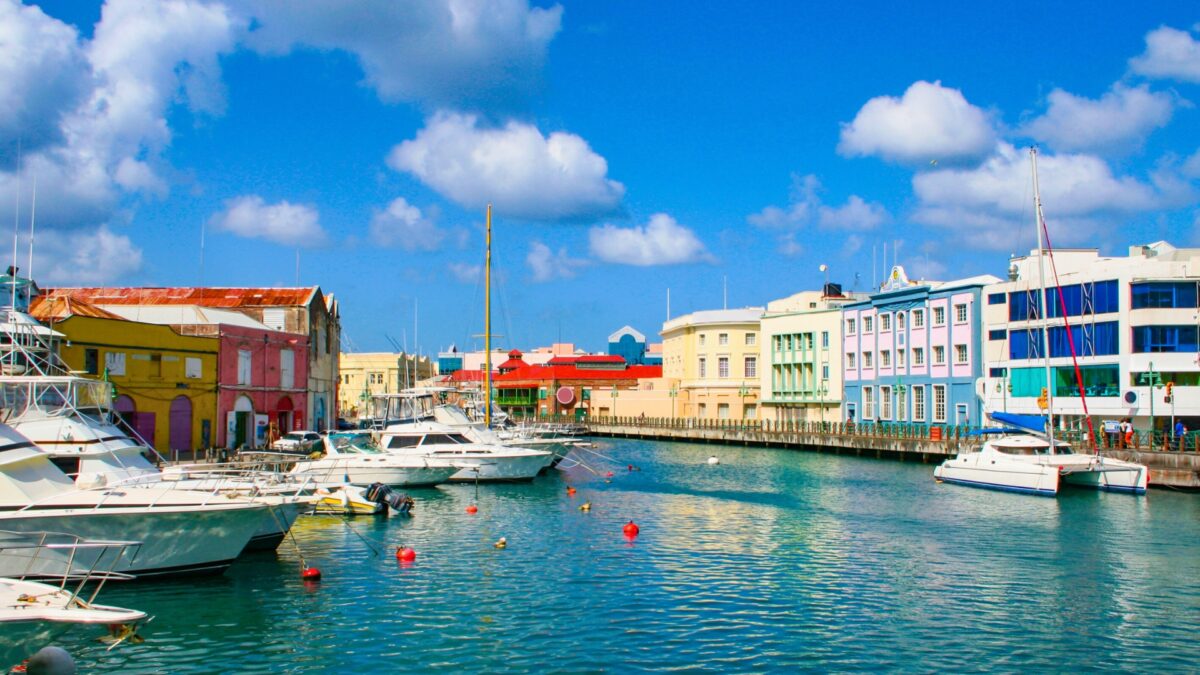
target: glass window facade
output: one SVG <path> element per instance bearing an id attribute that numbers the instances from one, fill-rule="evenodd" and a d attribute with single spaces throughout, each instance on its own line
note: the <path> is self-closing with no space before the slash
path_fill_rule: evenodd
<path id="1" fill-rule="evenodd" d="M 988 295 L 988 304 L 993 305 L 1004 304 L 1006 301 L 1006 297 L 1004 293 L 993 293 Z"/>
<path id="2" fill-rule="evenodd" d="M 1133 353 L 1175 352 L 1194 353 L 1198 351 L 1198 330 L 1196 325 L 1188 326 L 1133 326 Z"/>
<path id="3" fill-rule="evenodd" d="M 1197 308 L 1197 284 L 1193 282 L 1149 282 L 1131 284 L 1131 309 L 1154 308 Z"/>
<path id="4" fill-rule="evenodd" d="M 1069 338 L 1066 327 L 1060 326 L 1049 327 L 1050 357 L 1071 357 L 1071 343 L 1073 339 L 1076 356 L 1093 356 L 1116 355 L 1119 349 L 1119 324 L 1115 321 L 1071 326 Z M 1042 357 L 1042 336 L 1039 328 L 1009 331 L 1009 355 L 1011 359 L 1038 359 Z"/>
<path id="5" fill-rule="evenodd" d="M 1085 392 L 1088 397 L 1116 397 L 1120 395 L 1119 380 L 1119 366 L 1115 365 L 1080 366 L 1080 372 Z M 1044 368 L 1014 368 L 1011 372 L 1011 395 L 1015 397 L 1038 397 L 1046 386 L 1046 376 Z M 1074 367 L 1066 366 L 1051 368 L 1051 378 L 1054 384 L 1054 397 L 1078 397 L 1080 392 Z"/>
<path id="6" fill-rule="evenodd" d="M 1077 316 L 1111 313 L 1119 311 L 1118 284 L 1116 280 L 1108 280 L 1063 286 L 1061 297 L 1057 289 L 1046 289 L 1046 305 L 1049 317 L 1062 317 L 1064 303 L 1067 316 Z"/>

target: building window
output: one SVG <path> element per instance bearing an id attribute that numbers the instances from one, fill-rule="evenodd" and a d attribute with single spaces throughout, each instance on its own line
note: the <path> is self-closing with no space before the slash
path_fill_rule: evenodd
<path id="1" fill-rule="evenodd" d="M 925 409 L 925 397 L 926 391 L 924 386 L 916 386 L 912 388 L 913 402 L 913 422 L 924 422 L 926 418 Z"/>
<path id="2" fill-rule="evenodd" d="M 185 360 L 185 378 L 196 379 L 200 379 L 202 375 L 202 362 L 200 358 L 188 357 Z"/>
<path id="3" fill-rule="evenodd" d="M 989 340 L 997 341 L 1006 339 L 1007 335 L 1007 329 L 996 329 L 994 330 L 990 330 L 988 336 Z"/>
<path id="4" fill-rule="evenodd" d="M 162 375 L 162 365 L 163 357 L 161 353 L 154 353 L 150 355 L 149 376 L 156 379 L 161 379 Z"/>
<path id="5" fill-rule="evenodd" d="M 924 348 L 913 348 L 913 366 L 923 366 L 925 362 Z"/>
<path id="6" fill-rule="evenodd" d="M 855 353 L 851 352 L 846 354 L 846 364 L 848 369 L 855 369 L 856 365 Z"/>
<path id="7" fill-rule="evenodd" d="M 88 348 L 84 350 L 84 370 L 86 374 L 96 375 L 99 374 L 99 354 L 98 349 Z"/>
<path id="8" fill-rule="evenodd" d="M 896 417 L 897 421 L 907 421 L 908 409 L 908 390 L 903 386 L 897 387 Z"/>
<path id="9" fill-rule="evenodd" d="M 718 403 L 717 407 L 718 419 L 729 419 L 730 407 L 728 403 Z"/>
<path id="10" fill-rule="evenodd" d="M 706 415 L 706 407 L 707 407 L 705 403 L 698 403 L 697 408 L 697 416 L 700 418 L 704 418 Z"/>
<path id="11" fill-rule="evenodd" d="M 294 379 L 294 354 L 293 350 L 283 348 L 280 352 L 280 387 L 286 389 L 294 388 L 295 384 Z"/>
<path id="12" fill-rule="evenodd" d="M 933 326 L 941 326 L 945 324 L 945 307 L 935 307 L 932 309 L 933 313 Z"/>
<path id="13" fill-rule="evenodd" d="M 698 378 L 706 378 L 706 357 L 700 357 L 698 361 Z"/>
<path id="14" fill-rule="evenodd" d="M 891 330 L 891 314 L 881 314 L 880 317 L 880 328 L 881 332 L 886 332 Z"/>
<path id="15" fill-rule="evenodd" d="M 729 377 L 729 358 L 725 356 L 718 357 L 718 377 L 724 379 Z"/>
<path id="16" fill-rule="evenodd" d="M 821 336 L 821 346 L 824 350 L 829 348 L 829 331 L 822 331 Z"/>
<path id="17" fill-rule="evenodd" d="M 966 344 L 957 344 L 955 347 L 955 364 L 966 364 L 968 361 L 968 349 Z"/>
<path id="18" fill-rule="evenodd" d="M 945 365 L 945 346 L 933 346 L 933 365 Z"/>
<path id="19" fill-rule="evenodd" d="M 822 364 L 822 380 L 829 380 L 829 364 Z"/>
<path id="20" fill-rule="evenodd" d="M 105 352 L 105 369 L 109 376 L 124 376 L 126 372 L 126 354 L 123 352 Z"/>
<path id="21" fill-rule="evenodd" d="M 869 369 L 873 367 L 873 352 L 868 351 L 862 353 L 863 359 L 863 369 Z"/>
<path id="22" fill-rule="evenodd" d="M 1198 331 L 1195 325 L 1159 325 L 1155 326 L 1133 326 L 1133 353 L 1160 353 L 1165 352 L 1196 353 L 1198 349 Z M 1077 338 L 1076 346 L 1079 350 L 1077 331 L 1073 330 L 1073 334 Z M 1052 343 L 1052 355 L 1055 350 Z M 1052 328 L 1051 338 L 1054 337 Z"/>
<path id="23" fill-rule="evenodd" d="M 728 333 L 719 333 L 718 336 L 718 345 L 722 346 L 727 345 L 729 341 L 729 337 Z"/>
<path id="24" fill-rule="evenodd" d="M 946 422 L 946 385 L 933 385 L 933 401 L 934 411 L 933 409 L 934 422 Z"/>
<path id="25" fill-rule="evenodd" d="M 896 322 L 898 330 L 902 330 L 905 328 L 906 322 L 905 314 L 902 312 L 898 312 L 896 315 Z"/>
<path id="26" fill-rule="evenodd" d="M 705 346 L 706 342 L 706 334 L 702 333 L 698 335 L 698 344 L 701 346 Z"/>
<path id="27" fill-rule="evenodd" d="M 870 386 L 867 386 L 862 389 L 862 404 L 863 408 L 862 415 L 862 419 L 867 420 L 874 418 L 874 388 Z"/>
<path id="28" fill-rule="evenodd" d="M 1193 309 L 1198 307 L 1197 283 L 1190 282 L 1159 282 L 1131 284 L 1132 297 L 1131 302 L 1131 309 L 1154 308 L 1186 308 Z"/>
<path id="29" fill-rule="evenodd" d="M 880 406 L 881 410 L 880 415 L 880 419 L 885 420 L 891 420 L 891 386 L 881 386 L 879 391 L 880 393 Z"/>
<path id="30" fill-rule="evenodd" d="M 252 354 L 250 350 L 238 350 L 238 356 L 237 383 L 240 385 L 250 385 L 252 370 L 251 368 L 252 362 L 251 358 Z"/>
<path id="31" fill-rule="evenodd" d="M 874 328 L 872 316 L 866 316 L 862 318 L 863 326 L 863 333 L 868 334 L 872 333 Z"/>
<path id="32" fill-rule="evenodd" d="M 898 368 L 902 368 L 905 366 L 906 356 L 906 349 L 896 349 L 896 363 Z"/>
<path id="33" fill-rule="evenodd" d="M 920 309 L 917 309 L 912 311 L 911 315 L 913 328 L 920 328 L 924 327 L 924 310 Z"/>
<path id="34" fill-rule="evenodd" d="M 994 305 L 1005 304 L 1006 300 L 1006 297 L 1004 293 L 993 293 L 988 295 L 988 305 Z"/>
<path id="35" fill-rule="evenodd" d="M 756 333 L 746 333 L 745 338 L 745 345 L 750 346 L 756 345 Z"/>
<path id="36" fill-rule="evenodd" d="M 855 319 L 851 318 L 846 320 L 846 335 L 856 335 L 856 323 Z"/>
<path id="37" fill-rule="evenodd" d="M 891 366 L 891 354 L 890 350 L 882 350 L 880 353 L 880 367 L 887 368 Z"/>
<path id="38" fill-rule="evenodd" d="M 743 418 L 748 420 L 752 420 L 757 419 L 757 404 L 746 404 L 743 410 Z"/>
<path id="39" fill-rule="evenodd" d="M 955 322 L 960 324 L 967 322 L 968 317 L 967 304 L 957 304 L 954 306 L 955 314 Z"/>
<path id="40" fill-rule="evenodd" d="M 747 356 L 744 360 L 744 376 L 748 378 L 757 377 L 757 358 L 753 356 Z"/>

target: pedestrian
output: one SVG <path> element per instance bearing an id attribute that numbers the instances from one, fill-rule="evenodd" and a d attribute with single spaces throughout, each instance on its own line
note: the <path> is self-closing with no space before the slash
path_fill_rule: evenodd
<path id="1" fill-rule="evenodd" d="M 1130 418 L 1125 418 L 1121 423 L 1120 428 L 1123 448 L 1128 448 L 1132 447 L 1134 433 Z"/>
<path id="2" fill-rule="evenodd" d="M 1178 420 L 1175 425 L 1174 432 L 1176 439 L 1177 450 L 1183 451 L 1184 447 L 1184 441 L 1188 430 L 1182 420 Z"/>

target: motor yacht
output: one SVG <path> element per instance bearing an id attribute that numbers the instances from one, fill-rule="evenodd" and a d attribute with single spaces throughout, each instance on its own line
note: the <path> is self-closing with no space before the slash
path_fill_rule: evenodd
<path id="1" fill-rule="evenodd" d="M 554 460 L 554 454 L 546 451 L 474 442 L 458 428 L 433 421 L 418 421 L 391 425 L 379 433 L 379 444 L 387 452 L 402 456 L 421 457 L 446 461 L 462 467 L 450 477 L 450 481 L 518 481 L 531 480 Z"/>
<path id="2" fill-rule="evenodd" d="M 433 486 L 447 481 L 465 465 L 454 458 L 444 458 L 425 455 L 392 453 L 384 451 L 375 441 L 370 432 L 334 432 L 323 437 L 324 454 L 318 458 L 297 461 L 291 471 L 293 475 L 308 476 L 319 482 L 341 481 L 356 486 L 367 486 L 378 483 L 393 487 Z"/>
<path id="3" fill-rule="evenodd" d="M 137 626 L 147 620 L 147 614 L 139 610 L 98 604 L 95 599 L 108 580 L 129 578 L 112 571 L 113 565 L 139 544 L 131 541 L 90 541 L 75 536 L 50 533 L 19 533 L 4 531 L 0 533 L 0 560 L 7 559 L 17 561 L 9 566 L 43 571 L 38 575 L 43 581 L 35 581 L 25 576 L 0 577 L 0 668 L 16 665 L 43 647 L 62 638 L 66 634 L 82 628 L 104 635 L 114 642 L 135 633 Z M 52 560 L 63 564 L 56 574 L 47 574 L 42 563 Z M 76 559 L 93 561 L 90 566 L 78 565 Z"/>

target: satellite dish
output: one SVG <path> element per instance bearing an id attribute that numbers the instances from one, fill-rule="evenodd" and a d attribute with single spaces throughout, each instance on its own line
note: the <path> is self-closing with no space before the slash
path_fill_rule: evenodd
<path id="1" fill-rule="evenodd" d="M 1138 399 L 1137 392 L 1130 390 L 1125 393 L 1123 398 L 1126 403 L 1130 405 L 1136 404 Z"/>

